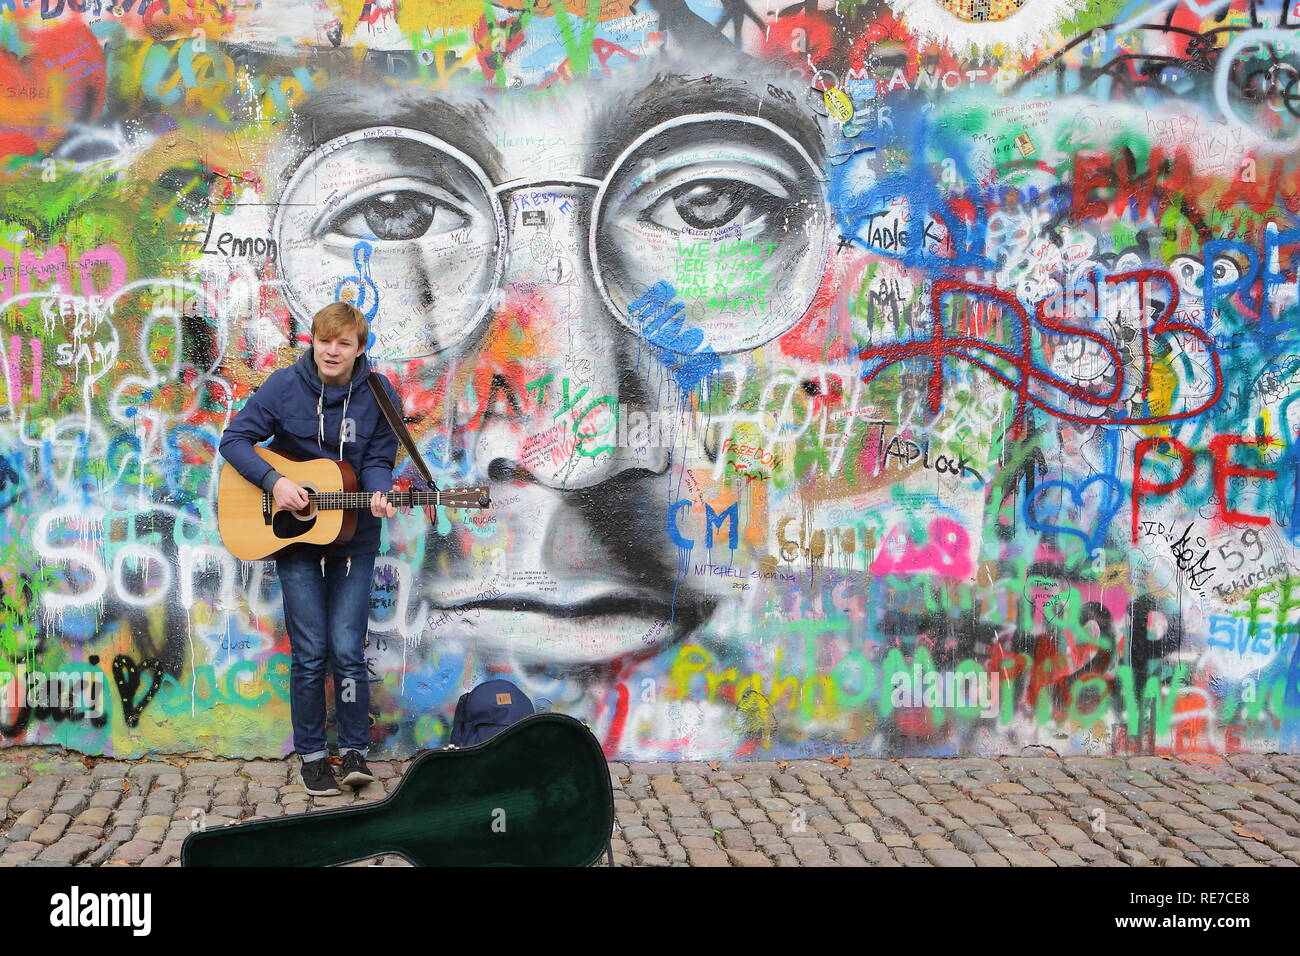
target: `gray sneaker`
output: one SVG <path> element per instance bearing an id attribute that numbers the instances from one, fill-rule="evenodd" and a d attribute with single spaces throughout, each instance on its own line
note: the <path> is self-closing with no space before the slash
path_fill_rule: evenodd
<path id="1" fill-rule="evenodd" d="M 315 796 L 328 796 L 339 795 L 341 791 L 326 758 L 322 758 L 309 762 L 303 762 L 301 769 L 302 782 L 308 794 Z"/>
<path id="2" fill-rule="evenodd" d="M 343 757 L 342 764 L 344 776 L 342 781 L 344 785 L 359 788 L 375 780 L 362 756 L 355 751 L 348 751 Z"/>

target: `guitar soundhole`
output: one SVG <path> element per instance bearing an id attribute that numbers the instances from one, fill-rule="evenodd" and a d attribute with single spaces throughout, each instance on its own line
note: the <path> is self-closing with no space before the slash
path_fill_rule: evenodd
<path id="1" fill-rule="evenodd" d="M 301 536 L 309 532 L 314 526 L 318 509 L 313 498 L 300 513 L 282 509 L 277 511 L 272 518 L 272 528 L 276 538 L 289 539 Z M 303 484 L 304 488 L 311 494 L 317 493 L 317 489 L 311 485 Z"/>

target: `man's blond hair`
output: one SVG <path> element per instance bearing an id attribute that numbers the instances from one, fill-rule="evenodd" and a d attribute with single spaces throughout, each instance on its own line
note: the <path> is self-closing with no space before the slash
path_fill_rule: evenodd
<path id="1" fill-rule="evenodd" d="M 340 301 L 329 304 L 317 311 L 312 320 L 312 338 L 327 339 L 336 337 L 345 330 L 356 330 L 358 343 L 364 349 L 369 339 L 369 325 L 367 320 L 357 308 L 349 303 Z"/>

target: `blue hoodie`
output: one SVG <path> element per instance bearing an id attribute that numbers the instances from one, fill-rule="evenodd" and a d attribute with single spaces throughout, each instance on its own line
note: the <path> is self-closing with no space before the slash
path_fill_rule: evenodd
<path id="1" fill-rule="evenodd" d="M 342 443 L 342 460 L 352 466 L 363 492 L 391 491 L 398 441 L 365 381 L 370 371 L 365 353 L 358 355 L 350 382 L 340 386 L 323 384 L 319 376 L 310 345 L 294 366 L 273 372 L 247 401 L 222 434 L 219 453 L 247 480 L 269 491 L 280 475 L 253 451 L 253 445 L 272 437 L 271 449 L 297 459 L 340 458 L 340 427 L 346 403 L 347 416 L 355 421 L 355 436 Z M 348 542 L 331 546 L 327 554 L 339 557 L 378 553 L 380 522 L 366 509 L 357 511 L 356 531 Z M 397 392 L 385 376 L 378 376 L 400 413 Z"/>

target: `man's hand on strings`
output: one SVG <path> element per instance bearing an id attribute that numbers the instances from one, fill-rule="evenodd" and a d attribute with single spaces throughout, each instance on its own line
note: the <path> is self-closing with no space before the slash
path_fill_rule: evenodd
<path id="1" fill-rule="evenodd" d="M 290 479 L 282 476 L 277 480 L 272 489 L 272 494 L 275 502 L 278 507 L 295 511 L 301 511 L 309 505 L 309 498 L 306 490 Z"/>
<path id="2" fill-rule="evenodd" d="M 388 500 L 386 492 L 374 492 L 370 502 L 371 513 L 377 518 L 390 518 L 396 515 L 398 509 Z M 398 486 L 394 485 L 389 493 L 399 491 Z M 410 509 L 403 508 L 404 513 Z"/>

